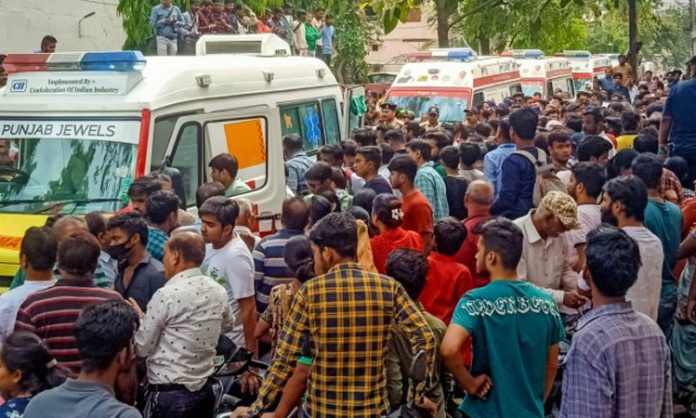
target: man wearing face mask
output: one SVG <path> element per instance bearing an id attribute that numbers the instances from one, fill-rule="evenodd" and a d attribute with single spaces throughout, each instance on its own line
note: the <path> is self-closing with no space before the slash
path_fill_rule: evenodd
<path id="1" fill-rule="evenodd" d="M 522 257 L 518 265 L 517 271 L 520 278 L 542 288 L 553 297 L 557 304 L 570 308 L 576 309 L 584 305 L 586 298 L 577 292 L 577 274 L 573 269 L 565 239 L 560 235 L 578 227 L 577 214 L 577 203 L 567 194 L 551 190 L 542 200 L 537 209 L 533 209 L 525 216 L 513 221 L 522 231 L 524 236 Z"/>
<path id="2" fill-rule="evenodd" d="M 601 206 L 602 212 L 602 221 L 613 225 L 624 230 L 638 244 L 642 262 L 636 282 L 629 288 L 626 298 L 632 302 L 635 310 L 649 316 L 657 321 L 661 290 L 662 274 L 662 267 L 664 259 L 663 245 L 659 238 L 643 225 L 645 209 L 648 203 L 647 190 L 643 182 L 637 177 L 632 175 L 615 178 L 605 184 Z"/>
<path id="3" fill-rule="evenodd" d="M 114 216 L 108 223 L 107 230 L 111 237 L 110 245 L 107 251 L 111 257 L 118 261 L 118 273 L 114 282 L 114 289 L 126 300 L 133 298 L 138 304 L 141 310 L 145 311 L 147 305 L 156 291 L 164 285 L 164 269 L 162 263 L 152 257 L 146 249 L 148 238 L 148 228 L 147 223 L 140 213 L 131 212 Z"/>

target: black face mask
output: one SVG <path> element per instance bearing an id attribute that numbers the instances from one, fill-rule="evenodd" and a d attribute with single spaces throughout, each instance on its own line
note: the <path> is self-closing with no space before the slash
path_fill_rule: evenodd
<path id="1" fill-rule="evenodd" d="M 601 219 L 602 223 L 606 223 L 618 227 L 618 221 L 616 217 L 615 217 L 612 212 L 610 207 L 607 211 L 607 209 L 602 209 L 601 212 Z"/>
<path id="2" fill-rule="evenodd" d="M 121 244 L 113 245 L 107 248 L 106 252 L 114 259 L 118 261 L 122 261 L 126 258 L 128 253 L 132 247 L 127 247 L 128 243 L 132 237 L 131 235 L 125 242 Z"/>

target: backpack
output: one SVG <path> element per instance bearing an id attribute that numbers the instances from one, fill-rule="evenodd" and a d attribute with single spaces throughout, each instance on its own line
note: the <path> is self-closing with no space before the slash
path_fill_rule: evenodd
<path id="1" fill-rule="evenodd" d="M 567 186 L 557 177 L 553 168 L 553 164 L 543 150 L 537 148 L 539 159 L 535 158 L 530 152 L 523 150 L 518 150 L 513 153 L 521 155 L 531 162 L 535 169 L 536 173 L 535 182 L 533 192 L 533 205 L 537 207 L 545 195 L 552 191 L 558 191 L 563 193 L 567 193 Z"/>

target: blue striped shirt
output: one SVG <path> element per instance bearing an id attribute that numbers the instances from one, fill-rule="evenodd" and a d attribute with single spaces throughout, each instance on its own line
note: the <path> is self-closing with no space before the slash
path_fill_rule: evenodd
<path id="1" fill-rule="evenodd" d="M 282 230 L 274 234 L 263 238 L 256 248 L 253 254 L 255 269 L 255 286 L 257 310 L 260 313 L 264 312 L 269 303 L 269 296 L 273 286 L 290 283 L 294 277 L 293 273 L 288 267 L 283 258 L 283 251 L 288 240 L 294 236 L 303 235 L 305 231 L 297 230 Z"/>

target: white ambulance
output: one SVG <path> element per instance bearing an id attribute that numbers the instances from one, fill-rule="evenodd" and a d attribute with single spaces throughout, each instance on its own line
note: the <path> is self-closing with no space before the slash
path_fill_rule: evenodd
<path id="1" fill-rule="evenodd" d="M 446 50 L 432 50 L 433 61 L 422 57 L 420 62 L 412 62 L 404 65 L 388 92 L 385 100 L 395 103 L 399 108 L 411 109 L 419 116 L 424 115 L 430 106 L 438 106 L 440 113 L 440 121 L 453 123 L 463 121 L 464 111 L 485 101 L 492 100 L 499 104 L 505 98 L 522 91 L 519 71 L 515 62 L 511 57 L 478 57 L 468 48 L 447 51 L 446 59 L 442 58 Z"/>
<path id="2" fill-rule="evenodd" d="M 540 50 L 513 50 L 507 54 L 515 58 L 519 66 L 522 88 L 524 95 L 530 97 L 537 93 L 541 93 L 544 98 L 552 98 L 557 91 L 566 94 L 570 97 L 574 97 L 574 85 L 572 77 L 572 68 L 571 63 L 567 58 L 561 57 L 545 57 L 544 53 Z"/>
<path id="3" fill-rule="evenodd" d="M 611 69 L 611 61 L 609 57 L 603 56 L 595 56 L 587 51 L 564 51 L 563 55 L 571 61 L 572 69 L 572 75 L 576 94 L 581 91 L 590 90 L 592 87 L 593 78 L 602 79 L 606 74 L 607 70 Z"/>
<path id="4" fill-rule="evenodd" d="M 196 187 L 208 180 L 208 161 L 219 153 L 228 152 L 236 156 L 240 167 L 238 178 L 252 189 L 242 195 L 253 202 L 260 216 L 270 218 L 279 213 L 286 194 L 284 167 L 281 142 L 283 135 L 297 133 L 304 139 L 305 149 L 311 153 L 326 144 L 337 144 L 348 132 L 350 91 L 345 101 L 341 87 L 322 60 L 304 57 L 282 57 L 274 42 L 268 51 L 257 41 L 258 53 L 246 55 L 210 55 L 187 57 L 145 57 L 134 51 L 42 54 L 9 54 L 3 63 L 10 76 L 7 87 L 0 91 L 0 142 L 9 147 L 8 155 L 0 155 L 0 277 L 12 276 L 16 270 L 18 245 L 27 227 L 42 224 L 49 213 L 84 214 L 97 210 L 110 212 L 123 208 L 127 190 L 133 179 L 161 168 L 165 160 L 183 176 L 183 197 L 188 208 L 194 207 Z"/>

